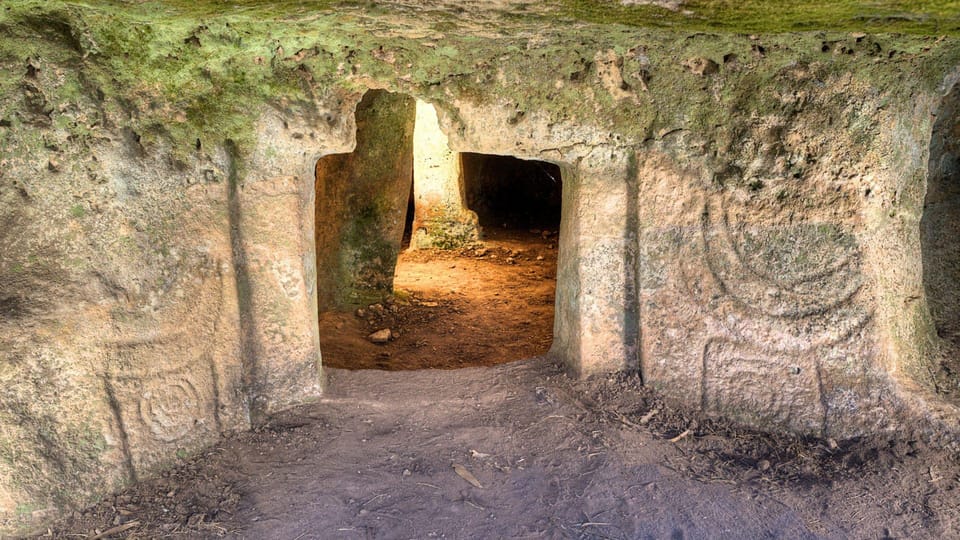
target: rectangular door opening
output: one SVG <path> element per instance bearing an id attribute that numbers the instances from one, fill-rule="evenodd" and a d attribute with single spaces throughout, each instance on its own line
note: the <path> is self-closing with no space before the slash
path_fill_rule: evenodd
<path id="1" fill-rule="evenodd" d="M 544 355 L 552 346 L 557 257 L 562 183 L 560 168 L 554 164 L 495 155 L 461 154 L 449 150 L 432 105 L 385 92 L 370 91 L 357 108 L 357 146 L 354 153 L 323 157 L 317 165 L 317 235 L 320 342 L 325 367 L 393 370 L 487 366 Z M 398 135 L 415 115 L 415 133 Z M 372 151 L 379 136 L 394 138 Z M 376 159 L 377 168 L 364 161 Z M 377 122 L 391 127 L 375 128 Z"/>

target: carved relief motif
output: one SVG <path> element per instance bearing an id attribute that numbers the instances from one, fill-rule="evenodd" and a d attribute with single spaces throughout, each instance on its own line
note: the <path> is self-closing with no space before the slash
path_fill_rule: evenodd
<path id="1" fill-rule="evenodd" d="M 822 375 L 819 363 L 815 363 L 813 369 L 807 368 L 807 360 L 795 354 L 782 353 L 773 358 L 771 351 L 748 343 L 729 341 L 718 338 L 709 338 L 704 347 L 702 358 L 704 375 L 702 379 L 701 402 L 704 410 L 717 410 L 722 408 L 735 414 L 748 414 L 767 422 L 782 424 L 807 424 L 807 428 L 822 429 L 822 425 L 816 425 L 826 416 L 826 408 L 823 402 Z"/>
<path id="2" fill-rule="evenodd" d="M 216 407 L 211 396 L 202 396 L 192 381 L 183 373 L 164 373 L 151 389 L 144 391 L 139 403 L 139 411 L 140 421 L 147 426 L 157 439 L 164 442 L 176 442 L 186 437 L 193 427 L 203 424 L 207 416 L 205 407 L 215 411 Z"/>
<path id="3" fill-rule="evenodd" d="M 165 443 L 172 443 L 196 437 L 198 431 L 213 431 L 217 429 L 216 412 L 219 405 L 210 372 L 215 368 L 209 358 L 191 359 L 184 361 L 185 366 L 175 369 L 157 371 L 146 369 L 113 378 L 111 384 L 120 405 L 120 413 L 129 438 L 152 439 Z M 138 349 L 130 349 L 130 353 L 136 354 Z M 200 366 L 209 371 L 203 374 Z"/>
<path id="4" fill-rule="evenodd" d="M 216 359 L 221 352 L 216 337 L 218 328 L 224 324 L 224 276 L 216 270 L 205 279 L 193 279 L 183 274 L 175 285 L 183 288 L 184 294 L 162 306 L 160 315 L 177 323 L 176 330 L 167 325 L 152 328 L 144 321 L 132 322 L 123 335 L 138 335 L 136 338 L 108 342 L 113 359 L 102 376 L 130 476 L 136 478 L 138 473 L 156 463 L 171 459 L 179 448 L 193 447 L 195 443 L 218 435 L 222 429 L 220 414 L 223 404 L 220 393 L 222 375 Z M 210 268 L 218 268 L 219 262 L 209 261 Z"/>
<path id="5" fill-rule="evenodd" d="M 696 233 L 682 250 L 678 265 L 681 291 L 697 304 L 704 319 L 705 340 L 700 353 L 701 406 L 705 410 L 748 415 L 756 420 L 822 432 L 827 429 L 828 399 L 825 393 L 823 358 L 833 356 L 868 325 L 873 314 L 864 307 L 865 284 L 860 270 L 860 249 L 854 234 L 835 223 L 798 223 L 758 225 L 756 220 L 732 219 L 733 205 L 721 195 L 705 196 Z"/>

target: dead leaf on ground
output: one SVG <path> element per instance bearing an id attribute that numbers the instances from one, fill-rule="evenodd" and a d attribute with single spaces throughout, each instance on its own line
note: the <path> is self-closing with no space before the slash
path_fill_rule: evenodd
<path id="1" fill-rule="evenodd" d="M 452 465 L 454 470 L 458 475 L 476 488 L 483 489 L 482 485 L 476 477 L 468 470 L 462 465 L 455 463 Z"/>

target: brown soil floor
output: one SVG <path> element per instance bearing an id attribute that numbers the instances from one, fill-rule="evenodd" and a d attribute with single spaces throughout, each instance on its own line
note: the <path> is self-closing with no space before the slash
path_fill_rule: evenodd
<path id="1" fill-rule="evenodd" d="M 365 307 L 351 313 L 329 312 L 320 315 L 320 338 L 324 366 L 337 368 L 399 370 L 433 368 L 443 369 L 493 365 L 546 354 L 552 341 L 557 252 L 555 230 L 516 231 L 492 229 L 482 245 L 457 251 L 405 251 L 400 254 L 395 279 L 395 295 L 383 303 Z M 372 333 L 389 328 L 393 336 L 387 344 L 374 344 L 368 338 Z"/>
<path id="2" fill-rule="evenodd" d="M 106 538 L 383 539 L 469 538 L 670 539 L 721 538 L 960 538 L 960 457 L 913 440 L 825 441 L 752 432 L 670 408 L 633 375 L 572 381 L 547 357 L 455 370 L 398 371 L 327 369 L 327 392 L 321 401 L 285 412 L 255 431 L 233 434 L 157 478 L 139 484 L 57 524 L 48 535 L 59 538 Z M 549 343 L 554 260 L 549 239 L 518 247 L 508 243 L 528 239 L 495 239 L 484 256 L 405 254 L 398 280 L 409 293 L 375 315 L 358 318 L 353 314 L 325 321 L 325 362 L 349 366 L 441 366 L 514 360 L 528 350 L 543 352 Z M 367 342 L 368 333 L 384 327 L 399 330 L 399 337 L 383 347 Z M 438 278 L 429 268 L 445 269 Z"/>

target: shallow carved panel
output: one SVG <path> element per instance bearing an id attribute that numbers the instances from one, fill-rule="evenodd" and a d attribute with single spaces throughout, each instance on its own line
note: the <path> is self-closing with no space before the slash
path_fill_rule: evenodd
<path id="1" fill-rule="evenodd" d="M 170 272 L 172 278 L 163 285 L 167 290 L 159 297 L 154 310 L 118 311 L 115 334 L 102 343 L 110 356 L 100 373 L 113 416 L 114 441 L 121 447 L 126 463 L 128 476 L 132 477 L 176 459 L 179 451 L 192 449 L 214 440 L 222 431 L 235 429 L 246 424 L 246 413 L 239 395 L 242 367 L 239 355 L 234 288 L 227 286 L 233 275 L 224 273 L 224 261 L 215 256 L 200 256 L 196 261 L 184 255 L 190 261 Z"/>
<path id="2" fill-rule="evenodd" d="M 768 423 L 800 425 L 812 430 L 821 430 L 824 416 L 820 383 L 819 365 L 810 370 L 802 366 L 808 365 L 804 358 L 788 354 L 778 355 L 749 345 L 712 338 L 703 349 L 703 370 L 702 403 L 705 410 L 723 409 L 734 417 L 746 415 Z"/>
<path id="3" fill-rule="evenodd" d="M 219 412 L 221 404 L 217 367 L 208 353 L 180 349 L 169 345 L 176 342 L 172 338 L 161 341 L 118 346 L 117 352 L 123 366 L 138 362 L 141 366 L 105 376 L 105 385 L 121 432 L 120 436 L 132 473 L 137 474 L 155 463 L 172 460 L 180 447 L 191 447 L 193 443 L 219 435 L 222 428 Z M 151 358 L 154 362 L 142 362 Z"/>
<path id="4" fill-rule="evenodd" d="M 873 350 L 857 345 L 871 329 L 872 313 L 861 269 L 861 251 L 854 227 L 838 221 L 762 219 L 747 204 L 723 192 L 694 197 L 672 226 L 641 231 L 640 288 L 643 347 L 642 362 L 645 379 L 666 392 L 689 401 L 689 396 L 698 391 L 703 410 L 726 414 L 757 425 L 786 427 L 804 432 L 825 433 L 832 429 L 829 402 L 850 389 L 838 384 L 824 385 L 825 377 L 832 381 L 852 380 L 835 361 L 825 366 L 823 359 L 856 356 L 855 365 L 871 364 Z"/>

